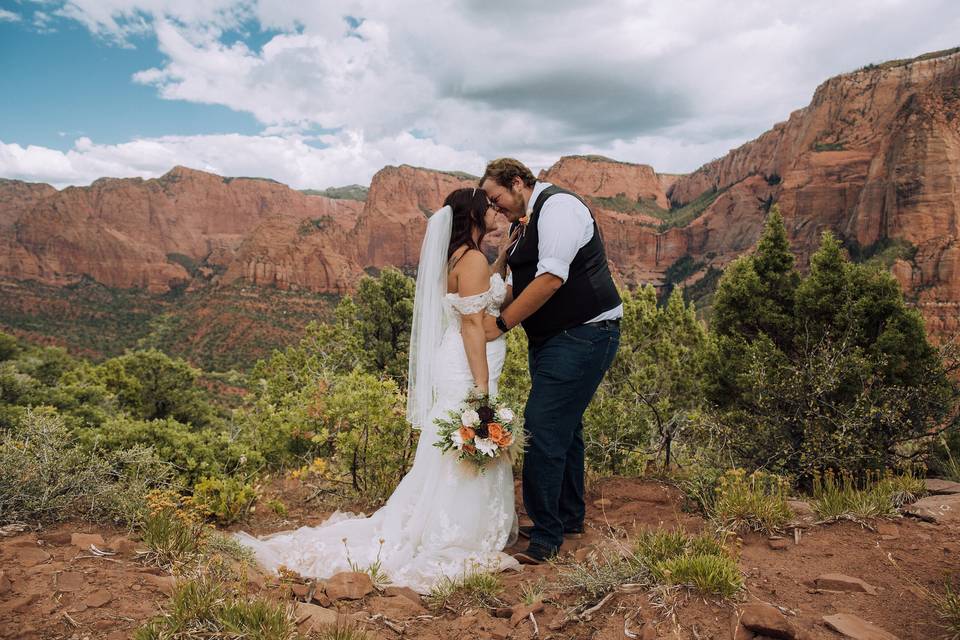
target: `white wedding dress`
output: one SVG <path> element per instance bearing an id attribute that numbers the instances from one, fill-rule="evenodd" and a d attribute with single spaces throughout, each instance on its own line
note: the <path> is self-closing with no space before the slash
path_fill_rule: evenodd
<path id="1" fill-rule="evenodd" d="M 459 407 L 473 386 L 473 381 L 460 332 L 460 315 L 484 311 L 496 317 L 507 291 L 503 279 L 495 273 L 486 292 L 468 297 L 447 293 L 442 300 L 445 329 L 433 359 L 435 399 L 422 426 L 414 464 L 383 507 L 368 517 L 337 512 L 318 527 L 304 527 L 258 539 L 244 533 L 234 534 L 244 544 L 254 549 L 258 563 L 272 571 L 284 566 L 304 576 L 322 578 L 351 569 L 348 559 L 363 569 L 378 560 L 391 583 L 426 593 L 444 577 L 452 578 L 475 571 L 497 571 L 517 566 L 517 561 L 501 551 L 517 537 L 512 466 L 505 456 L 489 462 L 482 473 L 470 463 L 458 462 L 455 451 L 444 453 L 433 445 L 438 439 L 433 419 Z M 507 351 L 503 336 L 487 344 L 490 394 L 495 394 Z"/>

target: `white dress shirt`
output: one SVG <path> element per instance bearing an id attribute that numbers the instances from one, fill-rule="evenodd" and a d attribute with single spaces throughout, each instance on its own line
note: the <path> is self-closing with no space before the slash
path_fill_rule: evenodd
<path id="1" fill-rule="evenodd" d="M 558 277 L 565 283 L 569 274 L 569 267 L 579 250 L 592 239 L 594 232 L 593 219 L 589 211 L 580 200 L 569 194 L 561 193 L 549 197 L 541 208 L 537 224 L 538 234 L 538 264 L 535 278 L 545 273 L 550 273 Z M 527 215 L 531 216 L 537 197 L 552 184 L 537 181 L 527 206 Z M 617 319 L 623 316 L 622 304 L 591 319 L 586 323 Z M 507 276 L 507 285 L 512 287 L 512 273 Z"/>

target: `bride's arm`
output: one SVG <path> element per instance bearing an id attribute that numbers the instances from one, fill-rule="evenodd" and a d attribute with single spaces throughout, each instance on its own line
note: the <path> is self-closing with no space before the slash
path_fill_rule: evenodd
<path id="1" fill-rule="evenodd" d="M 499 249 L 497 258 L 490 266 L 490 274 L 500 273 L 501 277 L 506 278 L 507 266 L 507 259 L 509 255 L 509 251 L 519 237 L 521 229 L 521 225 L 517 225 L 511 234 L 509 230 L 504 234 L 504 238 Z"/>
<path id="2" fill-rule="evenodd" d="M 489 374 L 486 353 L 486 338 L 483 323 L 484 313 L 482 309 L 478 313 L 461 314 L 461 333 L 468 362 L 476 387 L 483 393 L 488 393 Z M 458 294 L 463 298 L 484 293 L 489 287 L 489 267 L 485 256 L 477 251 L 469 251 L 460 261 L 458 268 Z"/>

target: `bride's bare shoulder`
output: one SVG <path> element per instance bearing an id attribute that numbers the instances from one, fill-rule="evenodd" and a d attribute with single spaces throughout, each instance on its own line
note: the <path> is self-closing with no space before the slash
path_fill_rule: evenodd
<path id="1" fill-rule="evenodd" d="M 466 252 L 458 261 L 454 269 L 457 279 L 457 292 L 462 296 L 473 295 L 484 292 L 489 286 L 489 279 L 490 275 L 489 264 L 486 257 L 482 252 L 471 249 Z"/>

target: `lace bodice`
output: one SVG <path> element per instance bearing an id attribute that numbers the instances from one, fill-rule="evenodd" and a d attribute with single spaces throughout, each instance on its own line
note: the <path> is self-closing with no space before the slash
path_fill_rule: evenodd
<path id="1" fill-rule="evenodd" d="M 484 311 L 489 315 L 495 317 L 499 316 L 501 307 L 506 295 L 506 285 L 500 274 L 496 273 L 490 277 L 490 286 L 487 291 L 473 296 L 462 297 L 456 293 L 447 293 L 444 298 L 444 308 L 449 326 L 460 327 L 460 316 L 477 313 Z"/>

